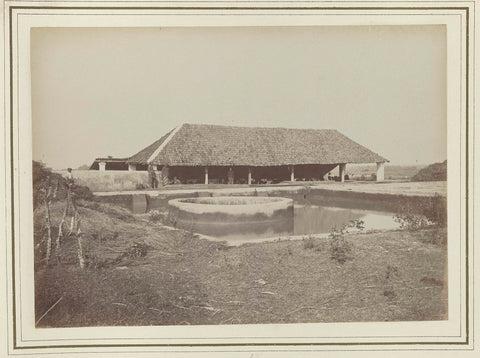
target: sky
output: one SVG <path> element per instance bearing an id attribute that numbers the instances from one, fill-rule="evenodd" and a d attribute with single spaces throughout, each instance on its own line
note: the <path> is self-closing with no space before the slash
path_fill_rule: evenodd
<path id="1" fill-rule="evenodd" d="M 336 129 L 357 142 L 390 160 L 391 164 L 427 164 L 446 160 L 446 28 L 442 25 L 408 26 L 371 26 L 148 28 L 32 28 L 31 47 L 33 157 L 56 169 L 91 164 L 96 157 L 130 157 L 181 123 L 200 123 L 243 126 Z"/>

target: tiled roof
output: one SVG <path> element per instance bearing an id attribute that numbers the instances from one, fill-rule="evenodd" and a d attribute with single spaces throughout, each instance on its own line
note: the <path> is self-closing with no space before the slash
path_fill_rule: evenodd
<path id="1" fill-rule="evenodd" d="M 178 166 L 271 166 L 302 164 L 372 163 L 389 161 L 388 160 L 348 138 L 336 130 L 268 128 L 241 127 L 195 124 L 183 124 L 152 160 L 151 164 Z M 130 158 L 128 162 L 145 164 L 158 147 L 163 143 L 171 131 L 157 141 Z"/>

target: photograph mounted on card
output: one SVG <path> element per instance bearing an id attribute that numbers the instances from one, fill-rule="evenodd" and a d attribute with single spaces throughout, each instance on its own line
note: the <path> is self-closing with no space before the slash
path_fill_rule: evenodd
<path id="1" fill-rule="evenodd" d="M 284 349 L 378 349 L 385 345 L 436 347 L 469 347 L 472 243 L 468 235 L 470 125 L 468 79 L 471 74 L 469 24 L 470 7 L 427 6 L 417 7 L 336 7 L 322 3 L 308 5 L 229 6 L 122 5 L 71 4 L 67 6 L 29 4 L 8 5 L 9 145 L 11 177 L 11 235 L 7 244 L 12 351 L 36 348 L 50 352 L 67 348 L 81 352 L 84 348 L 170 350 L 230 347 L 268 350 L 275 345 Z"/>

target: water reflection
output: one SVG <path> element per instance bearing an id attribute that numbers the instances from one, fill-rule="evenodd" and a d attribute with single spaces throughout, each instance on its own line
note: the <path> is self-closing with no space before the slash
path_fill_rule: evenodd
<path id="1" fill-rule="evenodd" d="M 180 223 L 179 227 L 190 227 L 193 231 L 218 240 L 224 240 L 233 244 L 237 243 L 261 241 L 264 239 L 276 239 L 281 237 L 314 234 L 326 234 L 331 232 L 333 228 L 340 228 L 352 220 L 364 220 L 366 230 L 378 230 L 395 229 L 400 226 L 395 222 L 391 213 L 362 210 L 320 206 L 314 205 L 294 205 L 294 220 L 287 220 L 263 222 L 217 224 L 205 223 Z"/>
<path id="2" fill-rule="evenodd" d="M 313 205 L 295 205 L 294 210 L 294 235 L 326 233 L 331 232 L 333 228 L 340 228 L 352 220 L 362 219 L 364 215 L 363 213 L 357 210 L 331 207 L 325 207 Z"/>
<path id="3" fill-rule="evenodd" d="M 216 223 L 184 222 L 179 218 L 177 227 L 184 228 L 217 240 L 225 240 L 233 244 L 236 243 L 262 241 L 266 239 L 274 239 L 289 236 L 299 236 L 313 234 L 329 234 L 333 228 L 340 228 L 352 220 L 364 220 L 366 230 L 386 230 L 399 228 L 399 224 L 394 221 L 393 214 L 389 212 L 360 209 L 357 207 L 364 201 L 356 202 L 356 206 L 347 205 L 343 203 L 334 203 L 322 200 L 327 205 L 318 205 L 318 201 L 306 200 L 295 198 L 293 218 L 272 221 L 240 223 Z M 131 207 L 135 213 L 144 213 L 150 210 L 168 206 L 166 198 L 150 198 L 144 195 L 134 195 L 132 198 Z"/>
<path id="4" fill-rule="evenodd" d="M 294 221 L 292 217 L 291 219 L 286 219 L 274 221 L 242 223 L 228 223 L 224 224 L 214 223 L 191 223 L 192 231 L 222 240 L 232 241 L 239 240 L 245 240 L 277 237 L 283 237 L 292 235 L 294 231 Z M 180 222 L 180 227 L 184 226 Z"/>
<path id="5" fill-rule="evenodd" d="M 393 213 L 354 209 L 350 209 L 312 205 L 295 205 L 294 210 L 294 234 L 299 235 L 325 233 L 329 233 L 335 228 L 340 228 L 352 220 L 364 220 L 366 230 L 378 230 L 395 229 L 399 227 L 393 218 Z"/>

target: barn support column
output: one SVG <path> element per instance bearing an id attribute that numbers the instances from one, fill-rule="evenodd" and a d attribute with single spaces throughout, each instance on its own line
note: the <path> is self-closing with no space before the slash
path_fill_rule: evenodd
<path id="1" fill-rule="evenodd" d="M 136 171 L 136 164 L 128 164 L 128 171 Z"/>
<path id="2" fill-rule="evenodd" d="M 343 163 L 339 164 L 339 172 L 340 182 L 344 182 L 345 180 L 346 164 L 347 163 Z"/>
<path id="3" fill-rule="evenodd" d="M 205 184 L 208 184 L 209 180 L 208 177 L 208 167 L 206 167 L 204 168 L 205 174 Z"/>
<path id="4" fill-rule="evenodd" d="M 376 176 L 376 181 L 384 181 L 384 170 L 385 162 L 378 162 L 376 163 L 377 167 Z"/>
<path id="5" fill-rule="evenodd" d="M 248 185 L 251 185 L 252 181 L 252 171 L 250 167 L 248 169 L 248 181 L 247 179 Z"/>
<path id="6" fill-rule="evenodd" d="M 294 168 L 293 164 L 291 167 L 290 165 L 290 181 L 293 182 L 295 181 Z"/>
<path id="7" fill-rule="evenodd" d="M 228 170 L 227 175 L 227 183 L 230 184 L 234 184 L 234 178 L 235 174 L 233 169 L 231 166 Z"/>
<path id="8" fill-rule="evenodd" d="M 99 162 L 99 171 L 105 171 L 106 169 L 106 162 Z"/>

